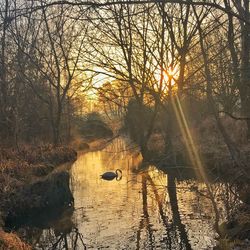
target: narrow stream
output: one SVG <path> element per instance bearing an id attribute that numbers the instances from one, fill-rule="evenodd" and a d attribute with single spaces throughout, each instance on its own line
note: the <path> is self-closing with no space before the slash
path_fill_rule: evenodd
<path id="1" fill-rule="evenodd" d="M 215 246 L 217 234 L 214 229 L 215 217 L 211 201 L 205 196 L 196 192 L 197 187 L 201 190 L 205 190 L 205 185 L 193 178 L 187 177 L 186 173 L 179 171 L 177 177 L 170 173 L 166 174 L 152 166 L 141 168 L 141 156 L 132 149 L 126 150 L 126 140 L 119 138 L 103 150 L 80 155 L 71 168 L 71 189 L 75 200 L 74 207 L 57 213 L 52 216 L 49 223 L 42 227 L 36 226 L 23 229 L 26 237 L 36 249 L 170 249 L 174 250 L 185 249 L 211 249 Z M 232 197 L 226 184 L 218 183 L 213 185 L 215 190 L 218 209 L 223 216 L 227 215 Z M 118 168 L 122 170 L 122 180 L 107 181 L 100 178 L 101 174 L 109 170 L 114 171 Z"/>

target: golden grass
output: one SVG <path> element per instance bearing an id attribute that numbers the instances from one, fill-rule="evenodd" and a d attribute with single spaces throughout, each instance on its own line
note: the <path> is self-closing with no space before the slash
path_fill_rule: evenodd
<path id="1" fill-rule="evenodd" d="M 29 146 L 25 145 L 21 149 L 17 150 L 10 148 L 0 148 L 0 201 L 1 199 L 0 208 L 0 214 L 2 210 L 4 216 L 5 204 L 8 204 L 9 194 L 14 192 L 18 192 L 23 186 L 40 177 L 46 175 L 53 170 L 55 166 L 76 159 L 76 152 L 68 147 L 53 147 L 52 145 L 34 146 Z M 22 242 L 18 236 L 12 233 L 6 233 L 0 229 L 0 250 L 27 250 L 32 249 L 30 246 Z"/>
<path id="2" fill-rule="evenodd" d="M 9 148 L 0 148 L 0 199 L 1 201 L 0 206 L 0 210 L 3 209 L 5 203 L 8 198 L 8 194 L 18 191 L 23 186 L 37 179 L 42 176 L 45 176 L 51 172 L 58 165 L 76 159 L 76 152 L 68 147 L 54 147 L 51 145 L 44 145 L 36 147 L 32 146 L 23 146 L 19 151 Z"/>
<path id="3" fill-rule="evenodd" d="M 0 250 L 29 250 L 33 249 L 27 244 L 21 241 L 21 239 L 15 234 L 11 233 L 7 233 L 1 230 L 0 231 Z"/>
<path id="4" fill-rule="evenodd" d="M 18 156 L 20 159 L 20 157 L 29 164 L 45 163 L 58 164 L 59 164 L 66 161 L 66 160 L 70 160 L 70 158 L 74 158 L 75 154 L 75 152 L 71 149 L 67 147 L 62 146 L 54 147 L 53 145 L 47 144 L 48 145 L 38 146 L 40 147 L 29 146 L 23 147 L 21 151 L 18 152 Z"/>

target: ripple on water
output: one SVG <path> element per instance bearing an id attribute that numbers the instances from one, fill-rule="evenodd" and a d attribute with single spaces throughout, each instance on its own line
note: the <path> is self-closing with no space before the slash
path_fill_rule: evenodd
<path id="1" fill-rule="evenodd" d="M 195 250 L 210 249 L 215 245 L 216 234 L 213 228 L 214 220 L 213 208 L 209 200 L 195 192 L 193 186 L 197 186 L 204 189 L 204 185 L 194 180 L 182 180 L 177 182 L 171 175 L 167 175 L 151 166 L 139 172 L 141 158 L 124 150 L 126 145 L 122 139 L 118 139 L 103 151 L 87 153 L 79 156 L 76 162 L 72 165 L 71 174 L 71 188 L 75 201 L 75 210 L 73 214 L 61 217 L 60 221 L 65 221 L 68 226 L 67 233 L 61 232 L 55 221 L 46 228 L 40 229 L 40 234 L 35 234 L 35 230 L 29 227 L 30 241 L 36 239 L 39 243 L 36 249 L 49 249 L 58 242 L 63 246 L 65 238 L 69 246 L 77 245 L 77 249 L 113 249 L 170 249 L 174 250 L 191 248 Z M 100 174 L 110 170 L 113 171 L 119 167 L 123 173 L 121 181 L 107 181 L 100 179 Z M 223 210 L 223 204 L 218 203 Z M 167 188 L 168 183 L 172 184 Z M 55 232 L 60 232 L 56 236 Z"/>

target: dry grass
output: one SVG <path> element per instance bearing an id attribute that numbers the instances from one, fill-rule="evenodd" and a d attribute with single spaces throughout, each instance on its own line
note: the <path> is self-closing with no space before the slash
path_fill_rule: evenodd
<path id="1" fill-rule="evenodd" d="M 0 201 L 1 199 L 0 208 L 0 214 L 2 214 L 3 218 L 6 213 L 6 206 L 10 201 L 9 194 L 19 193 L 25 185 L 37 180 L 39 177 L 44 176 L 53 171 L 54 167 L 60 164 L 76 159 L 76 152 L 70 148 L 64 147 L 54 147 L 50 145 L 37 146 L 39 147 L 29 146 L 24 146 L 19 150 L 15 150 L 11 148 L 0 148 Z M 0 230 L 0 250 L 28 250 L 32 248 L 24 243 L 13 233 L 6 233 Z"/>
<path id="2" fill-rule="evenodd" d="M 46 175 L 53 170 L 54 166 L 58 165 L 76 158 L 76 154 L 74 150 L 66 147 L 54 147 L 51 145 L 46 145 L 37 147 L 31 146 L 23 146 L 21 150 L 18 151 L 13 149 L 0 149 L 0 198 L 4 192 L 11 192 L 19 187 L 24 184 L 29 182 L 38 176 Z"/>
<path id="3" fill-rule="evenodd" d="M 76 137 L 75 139 L 71 141 L 70 146 L 72 148 L 76 150 L 87 151 L 89 148 L 89 144 L 80 137 Z"/>
<path id="4" fill-rule="evenodd" d="M 42 176 L 49 174 L 57 165 L 76 159 L 76 152 L 70 148 L 64 147 L 54 147 L 50 145 L 45 145 L 37 147 L 31 146 L 23 146 L 21 150 L 16 150 L 9 148 L 10 149 L 2 148 L 0 150 L 0 197 L 1 201 L 0 206 L 0 212 L 3 208 L 5 203 L 8 200 L 9 194 L 16 192 L 21 189 L 24 185 L 28 184 Z"/>
<path id="5" fill-rule="evenodd" d="M 201 157 L 204 166 L 206 166 L 209 170 L 216 171 L 216 173 L 223 173 L 223 176 L 230 178 L 234 175 L 235 171 L 231 156 L 227 146 L 219 130 L 216 122 L 212 115 L 197 123 L 189 123 L 189 131 L 195 144 L 196 149 Z M 241 153 L 242 162 L 250 162 L 250 144 L 246 137 L 247 130 L 245 122 L 235 120 L 225 115 L 221 120 L 230 138 L 234 142 Z M 185 163 L 190 165 L 188 150 L 185 142 L 185 138 L 176 124 L 173 141 L 175 152 L 182 164 Z M 148 143 L 149 150 L 163 155 L 165 148 L 163 135 L 160 132 L 152 134 Z"/>
<path id="6" fill-rule="evenodd" d="M 158 151 L 156 152 L 163 153 L 164 151 L 165 146 L 164 143 L 165 143 L 164 140 L 163 135 L 160 133 L 156 133 L 152 134 L 148 142 L 148 146 L 149 150 L 154 151 Z"/>
<path id="7" fill-rule="evenodd" d="M 7 233 L 1 230 L 0 231 L 0 250 L 29 250 L 33 249 L 27 244 L 21 241 L 21 239 L 15 234 L 11 233 Z"/>
<path id="8" fill-rule="evenodd" d="M 219 130 L 218 129 L 215 119 L 212 117 L 207 117 L 207 118 L 203 120 L 195 130 L 194 132 L 197 136 L 197 138 L 200 143 L 201 144 L 209 146 L 219 145 L 220 146 L 225 144 Z M 231 139 L 233 141 L 240 147 L 242 147 L 248 144 L 247 137 L 247 129 L 246 125 L 244 121 L 235 120 L 227 116 L 223 117 L 221 117 L 221 120 L 224 127 Z"/>
<path id="9" fill-rule="evenodd" d="M 247 137 L 247 129 L 246 122 L 241 120 L 235 120 L 227 116 L 226 116 L 221 119 L 226 130 L 231 137 L 232 140 L 236 143 L 241 146 L 247 144 L 248 144 Z"/>
<path id="10" fill-rule="evenodd" d="M 76 157 L 75 151 L 67 147 L 59 146 L 61 147 L 55 147 L 49 144 L 41 146 L 38 147 L 30 146 L 23 147 L 21 151 L 18 152 L 18 156 L 20 157 L 24 160 L 29 164 L 47 163 L 54 164 L 56 165 L 72 159 Z"/>
<path id="11" fill-rule="evenodd" d="M 240 246 L 241 246 L 241 241 L 238 240 L 230 241 L 230 239 L 226 238 L 221 238 L 223 239 L 219 239 L 218 242 L 217 247 L 216 245 L 215 250 L 233 250 L 235 247 Z M 247 248 L 239 248 L 242 249 L 242 250 Z"/>

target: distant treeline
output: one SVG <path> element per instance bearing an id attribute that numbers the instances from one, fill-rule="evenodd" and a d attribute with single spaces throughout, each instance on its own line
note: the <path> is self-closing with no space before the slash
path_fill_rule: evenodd
<path id="1" fill-rule="evenodd" d="M 11 1 L 7 0 L 1 3 L 0 31 L 1 35 L 0 46 L 0 133 L 2 141 L 19 142 L 17 141 L 47 140 L 57 144 L 71 137 L 71 132 L 75 119 L 79 114 L 78 106 L 87 90 L 94 88 L 98 96 L 99 109 L 112 119 L 112 115 L 122 116 L 131 108 L 138 110 L 136 118 L 143 123 L 144 131 L 139 130 L 141 150 L 147 150 L 147 141 L 154 130 L 158 117 L 162 117 L 167 123 L 168 136 L 174 137 L 180 133 L 173 122 L 175 118 L 184 124 L 183 113 L 188 102 L 197 112 L 197 116 L 211 115 L 215 121 L 225 144 L 236 163 L 240 161 L 237 146 L 225 128 L 221 119 L 223 114 L 237 120 L 242 120 L 247 129 L 246 138 L 250 136 L 250 53 L 249 4 L 245 1 L 236 2 L 232 0 L 212 3 L 205 1 L 193 4 L 185 2 L 176 3 L 160 1 L 140 4 L 131 2 L 102 4 L 67 2 Z M 96 84 L 98 74 L 108 77 L 106 84 Z M 148 121 L 144 116 L 148 116 L 149 108 L 151 113 Z M 196 106 L 205 107 L 198 110 Z M 165 141 L 172 141 L 169 137 Z"/>

